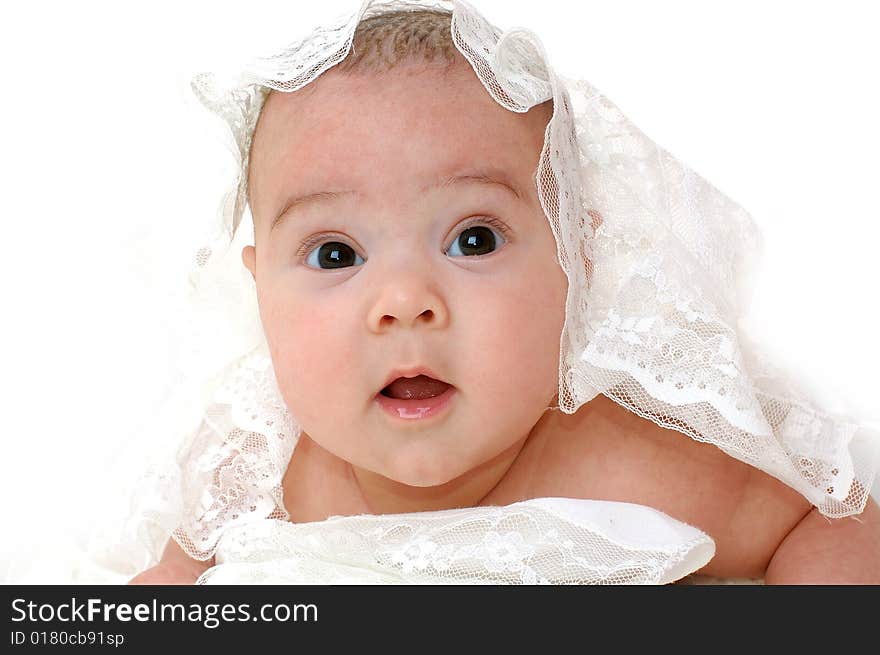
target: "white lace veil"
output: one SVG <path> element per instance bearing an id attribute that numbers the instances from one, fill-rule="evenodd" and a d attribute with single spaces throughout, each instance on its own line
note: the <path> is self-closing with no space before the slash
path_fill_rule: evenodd
<path id="1" fill-rule="evenodd" d="M 406 7 L 451 9 L 452 39 L 495 101 L 516 113 L 552 98 L 554 107 L 537 170 L 539 198 L 556 240 L 559 262 L 569 280 L 559 365 L 559 410 L 570 414 L 601 392 L 644 418 L 718 448 L 792 486 L 828 517 L 844 517 L 862 511 L 877 469 L 880 436 L 859 425 L 824 412 L 772 369 L 739 328 L 738 320 L 746 311 L 761 243 L 749 214 L 640 132 L 610 101 L 586 81 L 561 78 L 551 68 L 539 39 L 526 29 L 498 31 L 466 2 L 365 2 L 349 19 L 315 32 L 273 56 L 255 60 L 233 85 L 223 85 L 211 74 L 198 75 L 191 86 L 201 102 L 227 124 L 241 175 L 222 205 L 217 231 L 197 254 L 191 281 L 192 314 L 184 321 L 192 332 L 180 336 L 178 360 L 188 379 L 162 428 L 176 430 L 176 465 L 152 467 L 134 494 L 129 527 L 134 540 L 147 545 L 154 564 L 170 532 L 192 558 L 209 559 L 224 529 L 267 517 L 286 519 L 280 482 L 300 432 L 278 391 L 258 313 L 254 281 L 241 264 L 242 220 L 251 221 L 246 194 L 249 146 L 259 113 L 269 90 L 295 92 L 346 57 L 359 21 L 378 12 Z"/>

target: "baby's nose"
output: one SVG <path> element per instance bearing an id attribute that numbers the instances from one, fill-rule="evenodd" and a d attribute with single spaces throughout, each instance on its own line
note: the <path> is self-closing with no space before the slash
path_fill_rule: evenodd
<path id="1" fill-rule="evenodd" d="M 441 328 L 448 324 L 449 315 L 447 306 L 434 281 L 424 274 L 408 274 L 403 272 L 381 285 L 370 308 L 368 318 L 368 328 L 375 333 L 381 333 L 396 326 L 406 328 L 424 327 Z"/>

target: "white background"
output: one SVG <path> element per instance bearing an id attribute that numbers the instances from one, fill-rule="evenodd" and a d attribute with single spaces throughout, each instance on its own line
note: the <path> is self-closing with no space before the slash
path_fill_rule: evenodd
<path id="1" fill-rule="evenodd" d="M 0 360 L 3 370 L 4 455 L 0 459 L 0 495 L 7 541 L 38 542 L 66 523 L 79 523 L 89 516 L 81 500 L 100 483 L 140 418 L 160 405 L 171 366 L 166 325 L 173 317 L 202 230 L 213 216 L 233 169 L 216 131 L 220 123 L 194 103 L 188 87 L 191 75 L 206 70 L 234 70 L 236 64 L 299 36 L 318 19 L 353 10 L 357 2 L 321 2 L 319 11 L 302 2 L 32 2 L 5 8 L 0 34 L 3 89 L 0 111 L 5 156 L 0 159 L 5 242 L 0 259 L 4 303 Z M 880 212 L 877 154 L 880 150 L 877 19 L 867 1 L 699 3 L 695 1 L 535 2 L 474 0 L 473 4 L 498 27 L 528 26 L 540 36 L 559 71 L 588 79 L 648 135 L 753 214 L 766 236 L 766 259 L 752 314 L 755 329 L 837 409 L 874 422 L 879 419 L 876 370 L 880 360 L 876 290 Z"/>

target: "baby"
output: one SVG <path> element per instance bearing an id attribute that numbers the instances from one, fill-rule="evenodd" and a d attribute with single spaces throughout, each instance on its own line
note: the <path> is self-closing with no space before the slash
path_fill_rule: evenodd
<path id="1" fill-rule="evenodd" d="M 558 497 L 619 501 L 647 505 L 708 533 L 716 542 L 716 556 L 698 573 L 712 577 L 763 578 L 766 583 L 880 583 L 880 509 L 871 498 L 857 519 L 828 520 L 801 494 L 779 480 L 709 445 L 639 416 L 601 393 L 570 415 L 558 411 L 560 337 L 566 318 L 567 278 L 558 261 L 556 241 L 538 197 L 535 175 L 553 105 L 551 100 L 518 114 L 502 107 L 488 93 L 450 37 L 448 13 L 400 12 L 361 22 L 348 57 L 293 94 L 272 91 L 262 108 L 250 151 L 248 198 L 254 220 L 254 245 L 243 248 L 242 261 L 256 283 L 260 315 L 281 396 L 303 429 L 282 481 L 285 508 L 294 523 L 361 514 L 388 514 L 507 504 L 533 498 Z M 215 562 L 193 560 L 171 539 L 160 562 L 130 581 L 142 584 L 191 584 Z M 604 219 L 591 211 L 594 228 Z"/>

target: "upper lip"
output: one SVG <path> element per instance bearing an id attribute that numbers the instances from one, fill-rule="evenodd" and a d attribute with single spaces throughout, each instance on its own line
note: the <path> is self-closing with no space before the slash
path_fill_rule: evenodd
<path id="1" fill-rule="evenodd" d="M 380 392 L 397 379 L 402 377 L 409 378 L 413 378 L 422 375 L 450 384 L 444 380 L 428 368 L 420 365 L 412 367 L 397 369 L 391 371 L 380 389 Z"/>

